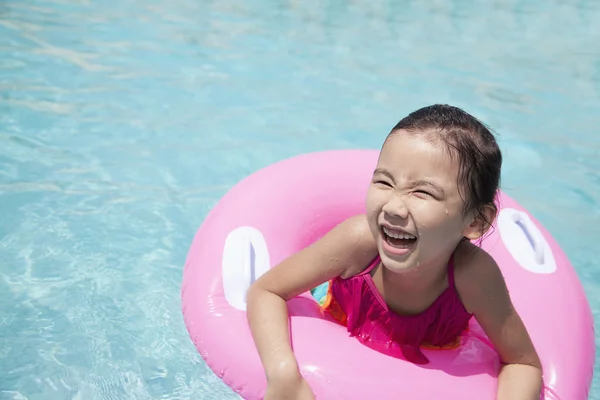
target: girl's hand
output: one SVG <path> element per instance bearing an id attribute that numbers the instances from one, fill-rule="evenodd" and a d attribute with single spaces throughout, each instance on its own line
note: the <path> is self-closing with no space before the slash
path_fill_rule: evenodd
<path id="1" fill-rule="evenodd" d="M 290 380 L 277 380 L 273 381 L 268 384 L 264 398 L 264 400 L 315 400 L 315 397 L 311 389 L 306 380 L 302 376 L 298 379 Z"/>

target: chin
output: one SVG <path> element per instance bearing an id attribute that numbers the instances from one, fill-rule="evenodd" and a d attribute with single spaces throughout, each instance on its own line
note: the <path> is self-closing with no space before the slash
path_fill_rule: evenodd
<path id="1" fill-rule="evenodd" d="M 385 268 L 391 272 L 401 274 L 410 272 L 415 270 L 419 267 L 419 263 L 416 259 L 414 252 L 412 252 L 404 256 L 399 257 L 399 256 L 390 255 L 380 249 L 379 253 L 382 263 Z"/>

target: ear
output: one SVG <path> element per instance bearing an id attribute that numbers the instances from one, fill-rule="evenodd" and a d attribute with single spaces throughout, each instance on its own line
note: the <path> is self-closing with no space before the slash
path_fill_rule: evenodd
<path id="1" fill-rule="evenodd" d="M 471 222 L 466 226 L 463 232 L 463 236 L 471 240 L 476 240 L 481 238 L 489 229 L 497 214 L 497 209 L 494 204 L 484 205 L 479 214 L 475 212 L 470 213 Z"/>

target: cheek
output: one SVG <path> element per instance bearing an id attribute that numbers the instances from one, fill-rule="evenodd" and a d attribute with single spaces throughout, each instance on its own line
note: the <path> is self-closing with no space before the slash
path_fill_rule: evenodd
<path id="1" fill-rule="evenodd" d="M 381 196 L 378 190 L 371 185 L 368 190 L 366 200 L 366 211 L 367 215 L 377 214 L 379 212 L 381 200 Z"/>
<path id="2" fill-rule="evenodd" d="M 421 229 L 426 229 L 439 230 L 443 236 L 449 231 L 459 227 L 457 215 L 444 204 L 440 202 L 418 200 L 412 203 L 411 210 L 414 216 L 418 216 L 417 221 L 418 227 Z"/>
<path id="3" fill-rule="evenodd" d="M 418 217 L 422 224 L 432 224 L 443 216 L 445 216 L 443 204 L 432 199 L 424 199 L 414 196 L 409 196 L 406 202 L 411 214 Z"/>
<path id="4" fill-rule="evenodd" d="M 411 213 L 416 213 L 423 216 L 431 216 L 432 212 L 436 212 L 435 210 L 437 205 L 431 200 L 424 200 L 413 196 L 408 198 L 410 199 L 406 202 L 411 205 L 410 206 Z"/>
<path id="5" fill-rule="evenodd" d="M 436 241 L 445 242 L 449 240 L 453 240 L 462 235 L 462 228 L 459 217 L 450 218 L 444 214 L 444 215 L 432 220 L 430 224 L 426 229 L 430 233 L 430 237 L 435 238 Z"/>
<path id="6" fill-rule="evenodd" d="M 378 221 L 379 217 L 383 204 L 385 204 L 385 199 L 380 190 L 375 189 L 371 186 L 367 192 L 366 205 L 366 210 L 365 210 L 370 228 L 374 235 L 378 230 Z"/>

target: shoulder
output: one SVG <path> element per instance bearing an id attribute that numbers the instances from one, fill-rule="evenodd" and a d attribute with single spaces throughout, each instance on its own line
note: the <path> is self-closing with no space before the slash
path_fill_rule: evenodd
<path id="1" fill-rule="evenodd" d="M 330 234 L 334 233 L 334 240 L 347 249 L 341 253 L 346 253 L 346 267 L 341 274 L 342 279 L 355 275 L 365 269 L 368 265 L 378 254 L 376 242 L 371 231 L 365 214 L 359 214 L 351 217 L 345 220 L 333 229 Z"/>
<path id="2" fill-rule="evenodd" d="M 508 295 L 508 290 L 502 273 L 497 263 L 491 255 L 484 250 L 469 242 L 465 242 L 460 244 L 455 254 L 455 285 L 463 303 L 468 312 L 475 314 L 483 308 L 490 305 L 490 300 L 493 304 L 493 298 L 499 295 L 504 298 Z"/>
<path id="3" fill-rule="evenodd" d="M 329 238 L 323 243 L 323 246 L 331 246 L 337 248 L 339 253 L 345 260 L 346 267 L 342 276 L 344 277 L 353 275 L 359 272 L 367 266 L 367 264 L 373 260 L 377 254 L 377 247 L 366 217 L 363 213 L 348 218 L 339 224 L 328 233 Z"/>
<path id="4" fill-rule="evenodd" d="M 326 281 L 339 276 L 344 277 L 365 267 L 377 254 L 376 245 L 364 215 L 357 215 L 344 220 L 337 224 L 323 236 L 304 248 L 281 261 L 255 281 L 251 288 L 252 293 L 257 290 L 266 290 L 278 295 L 286 300 L 310 289 Z"/>
<path id="5" fill-rule="evenodd" d="M 348 244 L 362 251 L 371 251 L 376 250 L 376 245 L 375 240 L 369 226 L 366 215 L 360 214 L 348 218 L 339 224 L 336 228 L 340 230 L 342 234 L 347 235 L 355 241 Z"/>
<path id="6" fill-rule="evenodd" d="M 323 258 L 323 261 L 328 260 L 339 266 L 341 263 L 345 265 L 351 266 L 356 263 L 361 264 L 366 261 L 370 261 L 376 254 L 377 250 L 374 238 L 371 232 L 365 215 L 360 214 L 350 217 L 338 223 L 324 235 L 301 252 L 312 255 L 313 258 Z"/>

